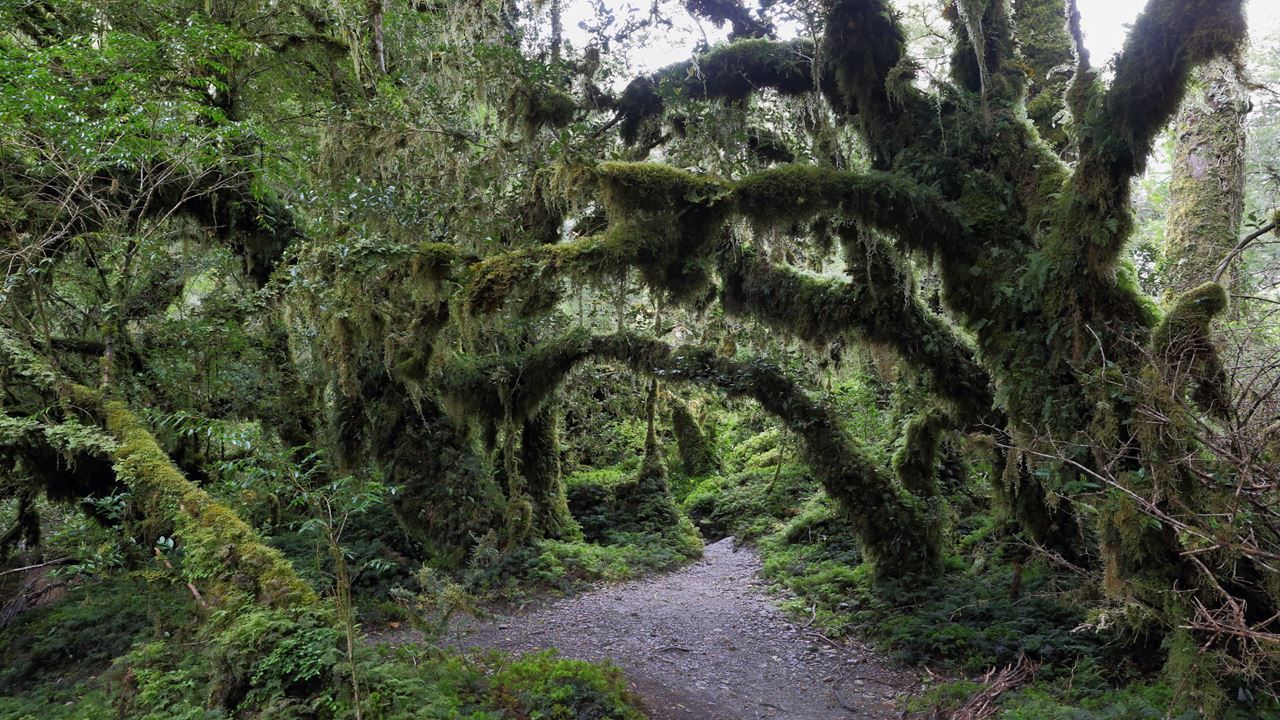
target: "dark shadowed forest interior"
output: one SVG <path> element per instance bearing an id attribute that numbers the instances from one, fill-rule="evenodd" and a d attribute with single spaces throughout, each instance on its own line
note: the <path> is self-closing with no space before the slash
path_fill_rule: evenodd
<path id="1" fill-rule="evenodd" d="M 1087 0 L 0 0 L 0 555 L 0 719 L 604 720 L 896 718 L 902 720 L 1237 720 L 1280 717 L 1280 15 L 1270 0 L 1145 0 L 1114 53 L 1091 52 Z"/>

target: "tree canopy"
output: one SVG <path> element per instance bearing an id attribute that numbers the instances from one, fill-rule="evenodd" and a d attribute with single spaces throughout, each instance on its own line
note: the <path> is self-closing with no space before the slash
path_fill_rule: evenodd
<path id="1" fill-rule="evenodd" d="M 36 0 L 0 7 L 0 233 L 6 270 L 0 314 L 0 560 L 33 551 L 68 506 L 122 544 L 115 570 L 161 565 L 156 579 L 190 593 L 210 656 L 200 702 L 242 717 L 307 706 L 305 717 L 384 716 L 415 700 L 397 687 L 404 666 L 374 661 L 353 620 L 364 567 L 411 575 L 492 580 L 561 546 L 584 546 L 611 532 L 654 538 L 669 566 L 701 552 L 684 480 L 727 474 L 705 404 L 782 430 L 883 598 L 925 592 L 954 569 L 964 505 L 981 496 L 988 530 L 1079 581 L 1093 628 L 1123 627 L 1130 645 L 1153 644 L 1186 705 L 1214 718 L 1280 679 L 1280 538 L 1273 258 L 1262 242 L 1277 224 L 1273 158 L 1248 155 L 1244 138 L 1274 136 L 1274 102 L 1247 100 L 1274 85 L 1274 70 L 1248 62 L 1244 0 L 1148 0 L 1117 57 L 1101 67 L 1087 53 L 1074 0 L 822 0 L 818 3 L 656 2 L 648 15 L 597 8 L 576 42 L 563 29 L 564 2 Z M 643 417 L 636 463 L 618 485 L 568 486 L 564 468 L 618 416 Z M 636 72 L 631 53 L 679 14 L 722 31 L 686 61 Z M 887 439 L 858 425 L 830 381 L 853 371 L 891 383 L 894 426 Z M 1173 124 L 1169 212 L 1151 211 L 1145 184 Z M 307 575 L 282 537 L 311 532 L 324 582 Z M 177 678 L 184 661 L 158 646 L 134 651 L 137 666 Z M 1160 263 L 1142 265 L 1153 222 L 1168 224 Z M 136 684 L 115 704 L 142 718 L 150 696 Z M 287 664 L 346 669 L 296 673 L 276 688 L 263 679 Z M 788 447 L 779 440 L 772 493 Z"/>

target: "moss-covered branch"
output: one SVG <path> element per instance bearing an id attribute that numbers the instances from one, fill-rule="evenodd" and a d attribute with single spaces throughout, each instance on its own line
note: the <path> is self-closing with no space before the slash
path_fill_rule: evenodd
<path id="1" fill-rule="evenodd" d="M 1153 332 L 1151 340 L 1154 365 L 1173 393 L 1178 393 L 1185 387 L 1191 387 L 1193 399 L 1206 412 L 1219 417 L 1227 417 L 1231 408 L 1228 377 L 1211 336 L 1211 325 L 1214 319 L 1225 311 L 1228 305 L 1227 293 L 1221 285 L 1210 282 L 1179 296 L 1171 310 Z"/>
<path id="2" fill-rule="evenodd" d="M 1237 243 L 1244 206 L 1245 178 L 1245 117 L 1250 107 L 1247 93 L 1232 62 L 1221 58 L 1202 66 L 1196 73 L 1198 87 L 1185 100 L 1174 124 L 1175 139 L 1162 276 L 1167 290 L 1185 292 L 1213 278 L 1219 263 Z"/>
<path id="3" fill-rule="evenodd" d="M 935 523 L 926 507 L 899 487 L 861 449 L 826 405 L 816 400 L 772 362 L 762 359 L 739 361 L 720 357 L 712 350 L 695 347 L 672 348 L 661 341 L 625 333 L 603 336 L 575 333 L 517 356 L 494 357 L 485 364 L 485 374 L 463 368 L 451 368 L 444 373 L 448 394 L 470 412 L 484 415 L 496 412 L 511 420 L 523 420 L 535 413 L 573 367 L 589 359 L 614 360 L 639 372 L 719 390 L 729 397 L 751 397 L 803 439 L 806 459 L 831 495 L 848 511 L 854 528 L 882 576 L 906 578 L 927 576 L 935 570 L 941 556 Z"/>
<path id="4" fill-rule="evenodd" d="M 816 91 L 813 67 L 815 48 L 808 40 L 775 41 L 763 39 L 746 39 L 717 47 L 693 59 L 671 65 L 632 81 L 617 101 L 623 137 L 628 144 L 634 144 L 644 123 L 662 115 L 667 99 L 717 100 L 739 102 L 764 89 L 772 89 L 784 95 L 796 96 Z"/>
<path id="5" fill-rule="evenodd" d="M 830 75 L 833 82 L 824 84 L 823 89 L 835 111 L 858 117 L 864 137 L 872 150 L 877 167 L 887 167 L 902 150 L 910 147 L 924 135 L 932 113 L 926 98 L 914 85 L 918 65 L 907 55 L 905 36 L 894 5 L 886 0 L 838 0 L 830 3 L 821 52 L 826 62 L 824 73 Z"/>
<path id="6" fill-rule="evenodd" d="M 874 344 L 890 348 L 915 369 L 926 370 L 929 391 L 953 404 L 957 416 L 970 423 L 982 423 L 992 411 L 993 401 L 990 376 L 975 360 L 974 350 L 951 324 L 925 307 L 915 296 L 902 293 L 903 271 L 894 261 L 893 251 L 879 243 L 870 251 L 857 239 L 850 240 L 850 254 L 859 262 L 851 263 L 850 282 L 814 277 L 788 268 L 772 265 L 749 250 L 726 256 L 720 267 L 724 280 L 722 299 L 726 311 L 751 317 L 809 342 L 824 343 L 853 333 Z"/>
<path id="7" fill-rule="evenodd" d="M 710 281 L 711 259 L 720 245 L 722 230 L 729 217 L 739 215 L 758 225 L 790 225 L 821 215 L 840 214 L 896 239 L 904 248 L 949 258 L 968 252 L 968 231 L 937 192 L 895 175 L 873 172 L 859 173 L 802 165 L 786 165 L 747 176 L 735 183 L 692 174 L 660 163 L 603 163 L 594 173 L 610 220 L 606 233 L 569 242 L 524 248 L 486 259 L 473 268 L 468 291 L 468 308 L 485 315 L 513 302 L 521 314 L 535 314 L 556 302 L 556 287 L 563 278 L 592 279 L 636 267 L 650 287 L 682 302 L 701 298 Z"/>
<path id="8" fill-rule="evenodd" d="M 1217 56 L 1234 54 L 1245 37 L 1246 25 L 1242 0 L 1150 0 L 1144 12 L 1137 18 L 1117 63 L 1114 79 L 1105 94 L 1087 109 L 1079 127 L 1079 162 L 1066 200 L 1070 206 L 1066 226 L 1084 228 L 1084 237 L 1073 237 L 1092 272 L 1109 273 L 1133 226 L 1128 211 L 1130 179 L 1143 171 L 1156 137 L 1177 112 L 1186 93 L 1191 69 Z"/>
<path id="9" fill-rule="evenodd" d="M 207 598 L 216 602 L 234 603 L 246 595 L 260 604 L 280 608 L 312 607 L 317 601 L 316 595 L 278 551 L 266 545 L 256 531 L 225 506 L 182 475 L 141 420 L 122 401 L 106 399 L 95 389 L 70 383 L 9 330 L 0 327 L 0 351 L 5 361 L 42 390 L 59 398 L 66 405 L 103 417 L 106 432 L 114 442 L 109 449 L 116 478 L 128 488 L 144 513 L 174 527 L 172 532 L 183 552 L 183 571 L 188 580 L 201 588 Z"/>
<path id="10" fill-rule="evenodd" d="M 1061 156 L 1071 144 L 1064 115 L 1066 108 L 1066 93 L 1071 83 L 1075 59 L 1074 44 L 1069 30 L 1066 3 L 1062 0 L 1013 0 L 1012 7 L 1018 51 L 1029 75 L 1026 112 L 1039 134 Z"/>
<path id="11" fill-rule="evenodd" d="M 164 452 L 141 420 L 120 401 L 106 401 L 101 405 L 107 431 L 121 443 L 113 455 L 117 477 L 132 491 L 135 501 L 141 499 L 148 514 L 170 520 L 174 526 L 173 534 L 183 551 L 183 571 L 190 581 L 200 586 L 211 599 L 234 602 L 237 595 L 246 593 L 260 604 L 283 609 L 291 609 L 313 605 L 318 601 L 313 590 L 299 578 L 290 564 L 279 551 L 268 546 L 254 530 L 231 510 L 184 477 Z M 88 404 L 96 400 L 96 393 L 79 387 L 72 395 L 78 402 Z"/>
<path id="12" fill-rule="evenodd" d="M 905 427 L 901 445 L 893 456 L 892 465 L 900 483 L 916 496 L 924 498 L 934 497 L 939 494 L 936 466 L 938 449 L 944 432 L 949 428 L 949 420 L 946 415 L 933 408 L 927 408 L 910 419 Z"/>
<path id="13" fill-rule="evenodd" d="M 753 16 L 743 3 L 738 0 L 685 0 L 684 6 L 691 14 L 708 19 L 720 28 L 726 21 L 732 25 L 731 40 L 742 38 L 765 38 L 774 36 L 774 29 L 771 22 Z"/>
<path id="14" fill-rule="evenodd" d="M 786 165 L 747 176 L 734 183 L 732 197 L 737 212 L 758 224 L 786 225 L 824 214 L 838 213 L 894 238 L 906 248 L 934 255 L 953 256 L 965 252 L 966 230 L 941 195 L 898 174 L 875 172 L 847 172 L 810 165 Z"/>

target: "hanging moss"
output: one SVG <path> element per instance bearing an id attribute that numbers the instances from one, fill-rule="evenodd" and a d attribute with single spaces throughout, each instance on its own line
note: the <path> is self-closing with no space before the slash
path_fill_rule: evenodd
<path id="1" fill-rule="evenodd" d="M 603 202 L 611 222 L 604 239 L 614 257 L 623 258 L 636 267 L 650 287 L 664 292 L 675 302 L 690 302 L 704 295 L 710 283 L 710 257 L 720 238 L 731 207 L 726 198 L 729 191 L 723 183 L 679 170 L 663 164 L 611 162 L 600 165 L 597 173 Z"/>
<path id="2" fill-rule="evenodd" d="M 425 289 L 432 293 L 439 293 L 443 284 L 453 276 L 453 264 L 458 260 L 458 251 L 452 244 L 439 242 L 431 242 L 420 244 L 410 260 L 412 275 L 425 285 Z"/>
<path id="3" fill-rule="evenodd" d="M 663 113 L 666 98 L 739 102 L 764 89 L 772 89 L 784 95 L 799 95 L 815 91 L 812 59 L 815 55 L 813 44 L 806 40 L 775 41 L 762 39 L 747 39 L 717 47 L 693 60 L 671 65 L 631 82 L 618 100 L 618 110 L 622 116 L 621 129 L 625 142 L 630 145 L 636 142 L 644 125 Z"/>
<path id="4" fill-rule="evenodd" d="M 747 150 L 758 160 L 765 163 L 789 163 L 794 162 L 796 158 L 795 153 L 788 145 L 785 139 L 777 133 L 765 127 L 750 127 L 747 132 Z"/>
<path id="5" fill-rule="evenodd" d="M 388 375 L 379 358 L 367 350 L 358 354 L 358 391 L 338 401 L 351 407 L 344 417 L 357 428 L 361 443 L 353 450 L 356 461 L 369 462 L 380 470 L 386 483 L 394 488 L 393 509 L 402 529 L 432 563 L 440 567 L 452 567 L 462 562 L 477 539 L 494 526 L 504 509 L 503 496 L 494 481 L 492 471 L 464 429 L 447 416 L 434 398 L 424 396 L 414 399 L 404 386 Z"/>
<path id="6" fill-rule="evenodd" d="M 549 85 L 541 85 L 519 86 L 508 96 L 507 105 L 508 116 L 521 123 L 527 137 L 531 137 L 544 127 L 561 128 L 572 123 L 579 106 L 578 100 L 568 93 Z"/>

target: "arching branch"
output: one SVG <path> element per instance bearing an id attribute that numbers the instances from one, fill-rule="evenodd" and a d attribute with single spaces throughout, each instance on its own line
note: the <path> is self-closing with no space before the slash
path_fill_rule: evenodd
<path id="1" fill-rule="evenodd" d="M 1116 65 L 1115 77 L 1108 91 L 1085 110 L 1079 133 L 1080 161 L 1072 181 L 1066 226 L 1087 228 L 1088 238 L 1072 237 L 1091 271 L 1107 273 L 1124 245 L 1132 225 L 1128 209 L 1130 180 L 1143 171 L 1156 137 L 1177 112 L 1188 89 L 1190 70 L 1214 57 L 1233 54 L 1246 35 L 1243 0 L 1151 0 L 1136 21 Z"/>
<path id="2" fill-rule="evenodd" d="M 926 371 L 929 391 L 950 403 L 959 421 L 974 424 L 995 422 L 990 416 L 994 402 L 990 377 L 977 362 L 972 348 L 953 326 L 924 306 L 917 297 L 902 292 L 902 269 L 895 263 L 892 250 L 879 242 L 869 248 L 856 238 L 848 240 L 852 282 L 818 278 L 771 264 L 748 250 L 729 256 L 721 263 L 723 307 L 729 312 L 750 317 L 808 342 L 826 342 L 852 333 L 870 343 L 890 348 L 912 367 Z"/>
<path id="3" fill-rule="evenodd" d="M 665 99 L 673 97 L 703 100 L 742 101 L 762 90 L 771 89 L 785 95 L 802 95 L 816 90 L 813 68 L 816 48 L 807 40 L 776 41 L 752 38 L 719 46 L 693 59 L 671 65 L 631 81 L 617 102 L 623 137 L 628 144 L 634 144 L 642 126 L 647 120 L 661 116 L 665 108 Z"/>
<path id="4" fill-rule="evenodd" d="M 812 397 L 776 365 L 762 358 L 741 361 L 720 357 L 712 350 L 696 347 L 673 348 L 663 342 L 628 333 L 598 336 L 577 332 L 555 342 L 540 346 L 520 356 L 494 356 L 477 365 L 449 367 L 442 377 L 444 395 L 474 412 L 518 420 L 532 416 L 574 366 L 590 359 L 612 360 L 665 380 L 690 383 L 717 390 L 730 397 L 753 398 L 805 441 L 805 457 L 830 495 L 840 502 L 882 577 L 925 577 L 939 562 L 939 543 L 935 524 L 926 508 L 895 484 L 842 427 L 834 411 Z"/>

